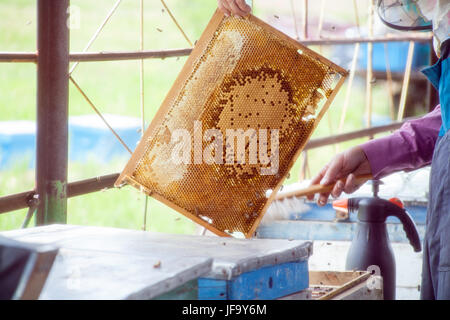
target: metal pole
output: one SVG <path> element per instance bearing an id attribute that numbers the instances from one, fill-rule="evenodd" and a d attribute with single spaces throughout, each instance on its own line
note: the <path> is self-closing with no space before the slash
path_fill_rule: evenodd
<path id="1" fill-rule="evenodd" d="M 39 204 L 36 217 L 36 225 L 41 225 L 55 223 L 67 223 L 67 173 L 68 151 L 68 95 L 69 39 L 69 30 L 67 25 L 69 0 L 38 0 L 38 23 L 37 46 L 38 50 L 37 67 L 37 139 L 36 162 L 36 191 L 39 196 Z"/>
<path id="2" fill-rule="evenodd" d="M 67 184 L 67 197 L 69 198 L 113 188 L 114 186 L 114 182 L 119 178 L 119 173 L 111 174 L 72 182 Z M 29 207 L 38 201 L 37 194 L 34 190 L 23 192 L 2 197 L 0 197 L 0 214 Z"/>
<path id="3" fill-rule="evenodd" d="M 410 118 L 406 118 L 401 121 L 395 122 L 385 125 L 368 128 L 341 134 L 334 135 L 321 138 L 311 139 L 305 146 L 303 150 L 304 151 L 325 146 L 339 143 L 368 136 L 371 137 L 376 134 L 384 132 L 393 131 L 400 128 L 404 123 L 411 120 L 417 119 L 420 117 L 412 117 Z"/>
<path id="4" fill-rule="evenodd" d="M 375 135 L 376 134 L 395 130 L 400 128 L 405 122 L 419 118 L 417 117 L 413 117 L 411 118 L 406 118 L 399 122 L 394 122 L 390 124 L 345 133 L 327 137 L 311 139 L 304 147 L 303 152 L 308 150 L 330 145 L 330 144 L 339 143 L 367 136 Z M 119 173 L 111 174 L 73 182 L 67 184 L 67 197 L 75 197 L 81 195 L 108 189 L 114 187 L 114 182 L 119 178 Z M 37 201 L 36 196 L 36 192 L 33 190 L 28 191 L 16 194 L 0 197 L 0 214 L 24 208 L 30 207 L 33 203 Z"/>
<path id="5" fill-rule="evenodd" d="M 183 49 L 149 50 L 145 51 L 126 51 L 104 52 L 74 52 L 69 55 L 70 62 L 85 62 L 108 61 L 130 60 L 151 59 L 163 59 L 167 58 L 187 56 L 192 52 L 192 48 L 185 48 Z M 331 39 L 327 38 L 317 39 L 301 39 L 301 43 L 307 46 L 336 45 L 362 43 L 406 42 L 413 41 L 419 43 L 428 43 L 432 39 L 429 35 L 414 36 L 397 36 L 377 37 L 369 38 L 365 37 L 343 38 L 335 38 Z M 0 52 L 0 63 L 24 63 L 37 61 L 37 54 L 32 52 Z"/>

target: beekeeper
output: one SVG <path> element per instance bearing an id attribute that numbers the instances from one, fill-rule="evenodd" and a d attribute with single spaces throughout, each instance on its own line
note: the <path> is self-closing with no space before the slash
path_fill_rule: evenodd
<path id="1" fill-rule="evenodd" d="M 407 122 L 399 130 L 388 136 L 370 141 L 361 145 L 351 148 L 335 156 L 312 180 L 312 184 L 319 183 L 325 185 L 337 182 L 331 193 L 319 194 L 318 205 L 325 205 L 329 196 L 337 197 L 343 192 L 352 193 L 361 186 L 355 183 L 355 175 L 372 174 L 374 178 L 380 178 L 397 171 L 416 169 L 431 164 L 431 172 L 423 260 L 421 294 L 421 299 L 450 299 L 450 126 L 450 75 L 449 71 L 450 63 L 449 57 L 450 47 L 449 33 L 450 15 L 450 0 L 377 0 L 376 5 L 379 17 L 389 27 L 405 31 L 432 30 L 433 34 L 434 49 L 439 59 L 436 64 L 422 71 L 439 92 L 440 104 L 431 112 L 419 119 Z M 246 16 L 251 10 L 244 0 L 218 0 L 218 6 L 227 15 L 233 14 L 240 16 Z"/>

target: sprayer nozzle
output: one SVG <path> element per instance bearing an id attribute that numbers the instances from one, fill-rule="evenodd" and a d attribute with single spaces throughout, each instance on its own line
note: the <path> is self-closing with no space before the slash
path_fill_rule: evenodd
<path id="1" fill-rule="evenodd" d="M 333 208 L 338 211 L 345 212 L 347 213 L 348 211 L 348 199 L 339 199 L 341 200 L 337 200 L 333 201 Z"/>
<path id="2" fill-rule="evenodd" d="M 404 205 L 402 201 L 400 199 L 396 198 L 392 198 L 388 200 L 390 201 L 389 202 L 393 203 L 394 204 L 403 209 L 404 209 Z"/>

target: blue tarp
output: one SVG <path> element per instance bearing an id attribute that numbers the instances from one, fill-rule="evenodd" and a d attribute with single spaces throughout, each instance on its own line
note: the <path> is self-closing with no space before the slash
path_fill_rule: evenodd
<path id="1" fill-rule="evenodd" d="M 129 157 L 129 153 L 125 149 L 101 120 L 95 115 L 87 115 L 85 116 L 77 116 L 69 118 L 69 160 L 83 162 L 92 159 L 102 163 L 110 162 L 112 158 L 123 157 Z M 36 136 L 36 126 L 34 121 L 8 121 L 6 122 L 0 122 L 0 170 L 9 169 L 18 163 L 22 164 L 26 163 L 30 168 L 34 168 L 35 164 Z M 106 119 L 131 150 L 134 150 L 141 136 L 140 125 L 140 119 L 115 115 L 105 115 Z"/>

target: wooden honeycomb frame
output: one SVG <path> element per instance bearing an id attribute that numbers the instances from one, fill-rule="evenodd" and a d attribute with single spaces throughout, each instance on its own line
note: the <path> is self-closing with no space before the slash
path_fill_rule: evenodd
<path id="1" fill-rule="evenodd" d="M 240 232 L 247 238 L 252 236 L 264 214 L 314 130 L 324 115 L 345 79 L 347 71 L 251 15 L 244 19 L 224 16 L 220 11 L 216 11 L 195 47 L 115 185 L 130 184 L 167 205 L 220 236 L 230 236 Z M 278 153 L 279 167 L 275 174 L 261 175 L 263 165 L 238 162 L 228 163 L 222 152 L 223 163 L 194 162 L 199 151 L 203 157 L 203 145 L 191 147 L 193 163 L 172 164 L 166 161 L 177 144 L 171 140 L 171 134 L 180 127 L 195 135 L 209 129 L 215 129 L 225 133 L 229 129 L 255 130 L 254 134 L 261 133 L 261 129 L 267 129 L 267 133 L 277 130 L 279 142 Z M 273 143 L 268 136 L 265 142 L 267 156 L 276 154 L 271 149 Z M 251 148 L 250 136 L 245 144 L 245 153 Z M 258 139 L 258 146 L 262 145 L 261 135 Z M 238 150 L 234 150 L 232 155 L 238 157 Z M 201 121 L 201 127 L 196 126 L 195 121 Z M 274 191 L 267 197 L 267 190 Z"/>

